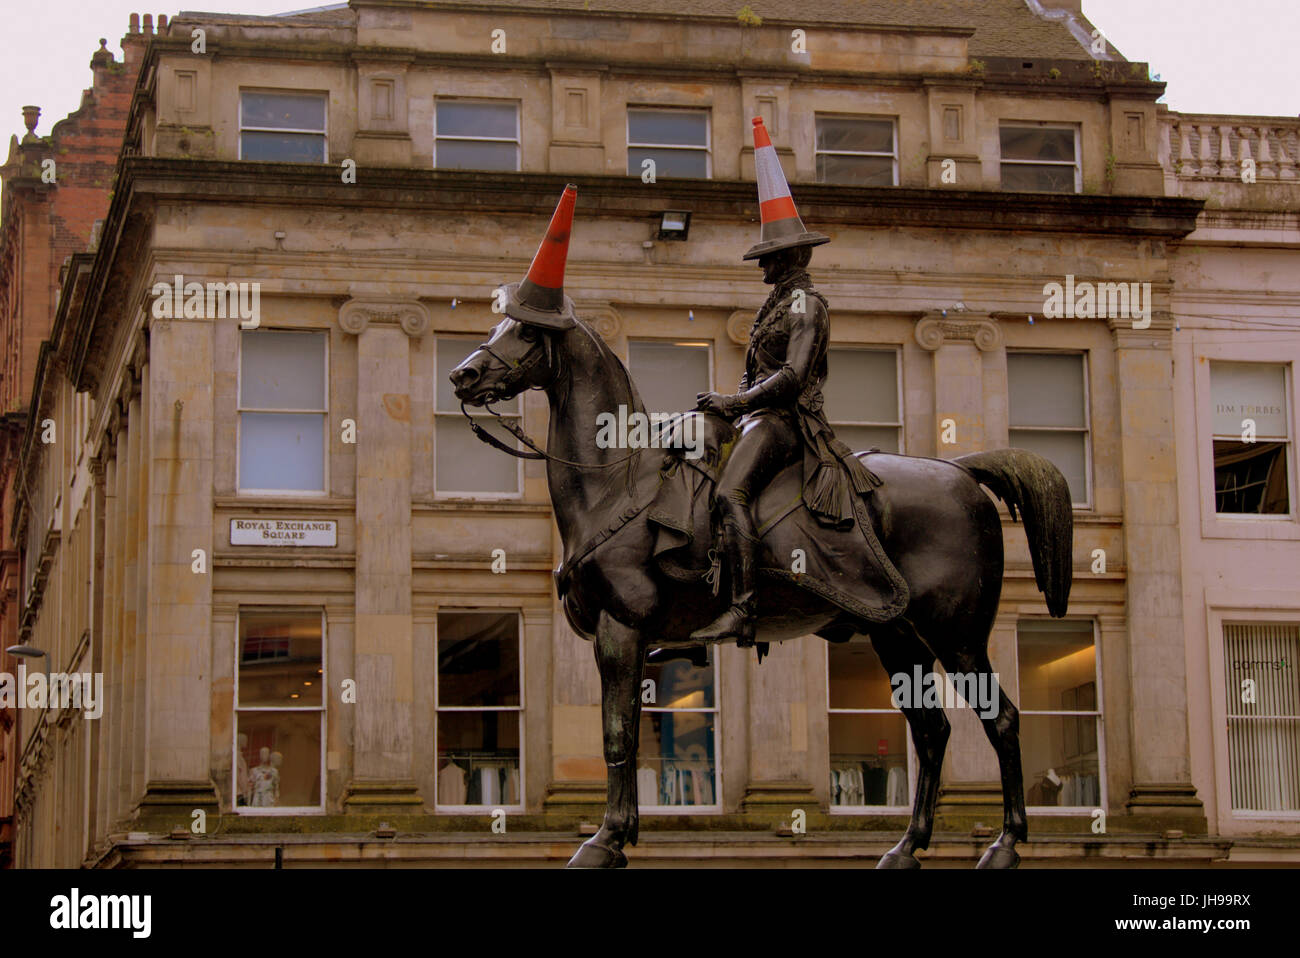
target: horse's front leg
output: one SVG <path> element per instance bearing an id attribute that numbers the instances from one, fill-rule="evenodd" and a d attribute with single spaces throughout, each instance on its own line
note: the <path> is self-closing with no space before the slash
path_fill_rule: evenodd
<path id="1" fill-rule="evenodd" d="M 644 644 L 640 633 L 617 622 L 606 613 L 602 613 L 597 627 L 595 650 L 602 688 L 602 710 L 604 753 L 607 765 L 607 808 L 603 823 L 597 834 L 584 843 L 569 862 L 569 867 L 625 867 L 628 861 L 622 850 L 625 843 L 636 844 L 638 817 L 635 768 L 640 716 L 640 690 L 644 668 Z"/>

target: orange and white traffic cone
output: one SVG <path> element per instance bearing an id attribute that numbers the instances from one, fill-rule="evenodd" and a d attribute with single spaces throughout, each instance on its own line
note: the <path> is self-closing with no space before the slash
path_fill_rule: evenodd
<path id="1" fill-rule="evenodd" d="M 830 237 L 806 229 L 797 211 L 778 157 L 760 116 L 753 119 L 755 162 L 761 219 L 760 240 L 744 254 L 743 259 L 754 259 L 777 250 L 801 246 L 814 246 L 829 242 Z"/>

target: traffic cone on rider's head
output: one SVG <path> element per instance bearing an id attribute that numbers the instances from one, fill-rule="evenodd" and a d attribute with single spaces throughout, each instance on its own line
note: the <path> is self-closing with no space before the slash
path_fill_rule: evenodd
<path id="1" fill-rule="evenodd" d="M 777 250 L 801 246 L 814 246 L 829 242 L 830 238 L 822 234 L 808 231 L 799 216 L 778 157 L 760 116 L 753 119 L 755 166 L 760 206 L 761 228 L 759 241 L 744 254 L 743 259 L 754 259 Z"/>
<path id="2" fill-rule="evenodd" d="M 546 234 L 533 259 L 525 280 L 505 286 L 507 301 L 504 314 L 520 322 L 552 329 L 567 329 L 574 325 L 573 301 L 564 294 L 564 276 L 576 198 L 576 186 L 568 184 L 554 212 Z"/>

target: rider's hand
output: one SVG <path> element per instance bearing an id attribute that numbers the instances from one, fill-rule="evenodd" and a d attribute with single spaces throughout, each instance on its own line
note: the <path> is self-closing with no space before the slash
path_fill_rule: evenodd
<path id="1" fill-rule="evenodd" d="M 697 410 L 716 415 L 728 421 L 732 421 L 741 414 L 741 404 L 739 396 L 726 395 L 715 392 L 704 392 L 697 395 Z"/>

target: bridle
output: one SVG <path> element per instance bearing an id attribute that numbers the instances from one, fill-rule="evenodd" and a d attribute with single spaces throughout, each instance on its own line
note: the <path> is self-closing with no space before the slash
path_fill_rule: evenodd
<path id="1" fill-rule="evenodd" d="M 539 446 L 517 425 L 492 408 L 490 401 L 484 401 L 483 408 L 496 419 L 501 426 L 533 452 L 525 452 L 511 447 L 498 439 L 478 424 L 467 410 L 462 399 L 460 407 L 474 434 L 478 439 L 514 457 L 527 460 L 542 460 L 579 468 L 607 468 L 623 464 L 639 454 L 640 449 L 634 449 L 627 455 L 613 461 L 602 463 L 582 463 L 551 455 Z M 519 362 L 513 362 L 501 356 L 486 342 L 480 344 L 476 349 L 484 351 L 507 370 L 496 392 L 508 393 L 525 381 L 543 359 L 552 367 L 552 347 L 548 336 L 541 334 L 539 340 Z M 531 386 L 527 388 L 544 388 L 541 386 Z"/>

